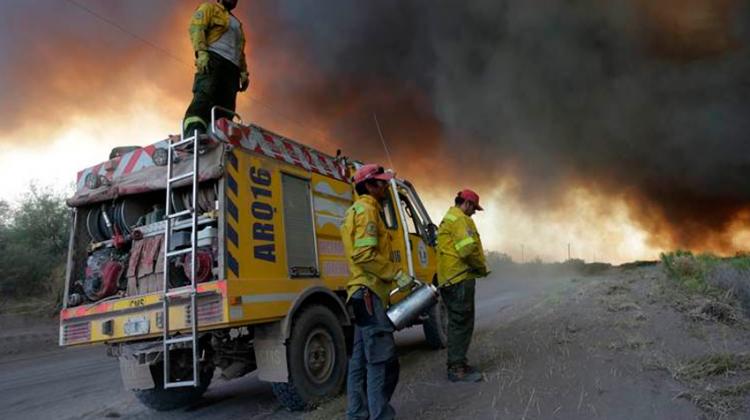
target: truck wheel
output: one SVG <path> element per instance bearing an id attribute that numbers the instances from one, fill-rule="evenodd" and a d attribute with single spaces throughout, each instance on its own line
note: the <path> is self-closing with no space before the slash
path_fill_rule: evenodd
<path id="1" fill-rule="evenodd" d="M 164 389 L 163 370 L 163 361 L 150 366 L 155 388 L 144 390 L 134 390 L 134 394 L 141 403 L 151 409 L 158 411 L 165 411 L 187 406 L 196 402 L 207 389 L 211 381 L 214 369 L 206 365 L 201 365 L 200 387 L 185 387 Z M 192 373 L 190 349 L 185 350 L 172 351 L 170 363 L 173 367 L 172 380 L 192 380 Z"/>
<path id="2" fill-rule="evenodd" d="M 321 402 L 334 397 L 341 392 L 345 380 L 347 359 L 344 333 L 339 320 L 327 307 L 315 305 L 305 309 L 296 317 L 287 347 L 289 383 L 272 383 L 272 389 L 279 402 L 288 409 L 295 411 L 314 407 Z"/>
<path id="3" fill-rule="evenodd" d="M 447 345 L 448 311 L 441 296 L 436 304 L 428 311 L 428 318 L 422 323 L 423 330 L 427 344 L 433 349 L 439 349 L 443 348 Z"/>

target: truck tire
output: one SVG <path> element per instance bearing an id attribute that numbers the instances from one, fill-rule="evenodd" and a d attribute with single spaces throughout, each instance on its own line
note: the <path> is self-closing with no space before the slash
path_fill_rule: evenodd
<path id="1" fill-rule="evenodd" d="M 289 372 L 289 383 L 272 383 L 273 391 L 278 401 L 289 410 L 296 411 L 312 408 L 322 402 L 337 396 L 342 390 L 346 375 L 347 357 L 344 333 L 340 322 L 331 310 L 322 305 L 314 305 L 302 310 L 295 318 L 287 348 L 287 356 Z"/>
<path id="2" fill-rule="evenodd" d="M 151 389 L 133 391 L 136 397 L 142 404 L 151 409 L 158 411 L 165 411 L 187 406 L 197 401 L 207 389 L 213 377 L 213 369 L 206 365 L 201 366 L 200 387 L 186 387 L 165 389 L 163 377 L 163 361 L 150 366 L 152 376 L 154 380 L 155 387 Z M 192 370 L 184 373 L 184 377 L 181 379 L 190 380 L 186 376 L 192 377 Z"/>
<path id="3" fill-rule="evenodd" d="M 422 326 L 425 337 L 425 340 L 429 347 L 436 350 L 446 347 L 447 343 L 448 311 L 441 296 L 436 304 L 429 310 L 427 319 L 423 322 Z"/>

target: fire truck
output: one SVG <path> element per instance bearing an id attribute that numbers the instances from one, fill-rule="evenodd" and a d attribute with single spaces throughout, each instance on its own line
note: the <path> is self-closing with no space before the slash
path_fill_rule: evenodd
<path id="1" fill-rule="evenodd" d="M 345 304 L 349 270 L 338 228 L 356 195 L 349 176 L 362 164 L 337 154 L 333 156 L 239 119 L 216 118 L 217 108 L 213 108 L 210 133 L 171 137 L 146 147 L 120 147 L 113 150 L 109 160 L 78 172 L 75 194 L 67 201 L 73 213 L 59 341 L 61 346 L 105 344 L 108 355 L 118 358 L 123 382 L 145 406 L 158 410 L 168 410 L 193 403 L 207 388 L 216 374 L 230 380 L 256 371 L 258 379 L 269 382 L 280 404 L 292 410 L 303 410 L 338 395 L 343 390 L 352 338 L 352 322 Z M 411 182 L 394 177 L 382 216 L 391 233 L 393 261 L 422 282 L 436 282 L 436 229 Z M 446 307 L 440 303 L 418 318 L 428 344 L 438 349 L 446 342 Z M 397 292 L 392 300 L 404 298 Z"/>

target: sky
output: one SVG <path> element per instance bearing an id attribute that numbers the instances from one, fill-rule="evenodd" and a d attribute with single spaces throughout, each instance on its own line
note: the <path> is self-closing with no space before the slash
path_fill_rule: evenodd
<path id="1" fill-rule="evenodd" d="M 487 248 L 523 259 L 565 260 L 569 244 L 573 258 L 616 262 L 657 258 L 660 251 L 681 248 L 730 254 L 750 248 L 750 207 L 748 126 L 750 61 L 746 47 L 749 8 L 734 0 L 608 0 L 550 1 L 540 4 L 515 0 L 478 0 L 435 3 L 426 0 L 359 2 L 336 0 L 241 0 L 235 13 L 245 26 L 251 84 L 248 93 L 238 95 L 238 110 L 244 119 L 332 154 L 339 148 L 358 159 L 387 163 L 391 159 L 398 174 L 414 182 L 437 223 L 460 188 L 476 189 L 486 210 L 474 216 Z M 16 201 L 32 181 L 69 192 L 77 171 L 105 160 L 113 146 L 150 144 L 176 133 L 191 96 L 192 52 L 187 33 L 188 19 L 199 2 L 184 0 L 6 0 L 0 22 L 0 110 L 4 129 L 0 133 L 0 199 Z M 376 113 L 391 154 L 387 157 L 372 120 Z"/>

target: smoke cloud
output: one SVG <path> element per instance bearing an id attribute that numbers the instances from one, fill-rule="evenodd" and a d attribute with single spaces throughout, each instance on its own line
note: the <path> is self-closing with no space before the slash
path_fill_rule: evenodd
<path id="1" fill-rule="evenodd" d="M 502 190 L 505 198 L 521 202 L 523 212 L 543 216 L 546 210 L 570 205 L 570 190 L 582 188 L 626 205 L 629 217 L 648 233 L 651 245 L 732 251 L 732 233 L 745 226 L 750 212 L 750 142 L 750 50 L 750 7 L 737 0 L 467 0 L 463 1 L 401 0 L 355 1 L 346 0 L 241 0 L 236 13 L 245 26 L 251 81 L 250 94 L 239 96 L 239 110 L 247 119 L 327 150 L 340 146 L 345 153 L 361 159 L 387 161 L 372 118 L 376 113 L 398 172 L 437 195 L 446 196 L 445 188 L 469 185 L 484 191 Z M 113 115 L 143 98 L 161 97 L 164 117 L 178 121 L 189 101 L 192 59 L 186 24 L 198 1 L 75 1 L 126 29 L 128 34 L 68 1 L 35 0 L 9 3 L 0 19 L 0 111 L 6 136 L 0 136 L 0 144 L 42 145 L 48 135 L 77 115 Z M 150 133 L 154 140 L 167 133 Z"/>
<path id="2" fill-rule="evenodd" d="M 516 192 L 530 210 L 555 206 L 570 186 L 584 186 L 628 202 L 631 216 L 650 234 L 654 245 L 730 250 L 733 223 L 750 202 L 750 184 L 746 179 L 750 163 L 750 117 L 750 55 L 746 47 L 750 28 L 749 8 L 731 0 L 645 1 L 550 0 L 539 3 L 519 0 L 435 2 L 426 0 L 369 2 L 288 0 L 270 8 L 290 31 L 275 39 L 275 49 L 297 50 L 313 63 L 316 75 L 286 93 L 324 115 L 328 112 L 335 136 L 373 139 L 372 111 L 385 127 L 396 165 L 417 177 L 430 169 L 430 177 L 461 178 L 490 188 L 506 175 L 519 179 Z M 361 146 L 374 151 L 380 144 L 372 140 Z"/>

